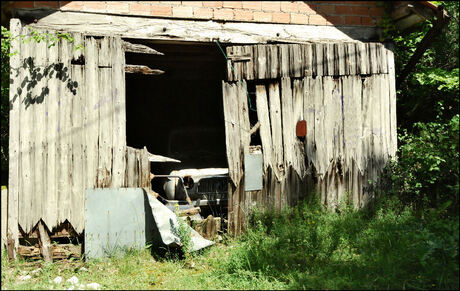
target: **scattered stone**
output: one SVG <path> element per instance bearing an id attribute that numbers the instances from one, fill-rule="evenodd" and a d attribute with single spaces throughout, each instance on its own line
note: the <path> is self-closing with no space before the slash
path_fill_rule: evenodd
<path id="1" fill-rule="evenodd" d="M 101 285 L 97 283 L 89 283 L 85 286 L 89 289 L 92 290 L 100 290 Z"/>
<path id="2" fill-rule="evenodd" d="M 81 266 L 80 271 L 88 271 L 88 269 L 84 267 L 82 267 Z"/>
<path id="3" fill-rule="evenodd" d="M 74 290 L 75 288 L 75 286 L 73 285 L 66 290 Z"/>
<path id="4" fill-rule="evenodd" d="M 79 279 L 75 276 L 70 277 L 72 278 L 67 279 L 67 283 L 68 282 L 74 285 L 78 283 L 79 281 Z"/>
<path id="5" fill-rule="evenodd" d="M 79 290 L 84 290 L 85 288 L 84 284 L 79 284 L 78 289 Z"/>
<path id="6" fill-rule="evenodd" d="M 31 275 L 21 275 L 19 278 L 19 280 L 24 281 L 31 279 Z"/>
<path id="7" fill-rule="evenodd" d="M 43 269 L 39 268 L 37 269 L 36 269 L 32 271 L 31 272 L 32 275 L 35 275 L 41 272 L 42 270 Z"/>
<path id="8" fill-rule="evenodd" d="M 53 278 L 53 282 L 56 284 L 60 284 L 62 282 L 63 278 L 59 276 L 57 276 L 54 280 Z"/>

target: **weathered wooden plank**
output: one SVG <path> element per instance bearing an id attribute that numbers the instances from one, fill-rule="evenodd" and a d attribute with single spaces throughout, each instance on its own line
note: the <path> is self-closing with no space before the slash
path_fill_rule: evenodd
<path id="1" fill-rule="evenodd" d="M 33 115 L 34 122 L 30 125 L 33 129 L 34 134 L 31 138 L 33 139 L 33 145 L 32 149 L 34 161 L 33 188 L 31 208 L 29 209 L 32 218 L 31 221 L 34 226 L 39 221 L 46 210 L 45 204 L 47 199 L 47 193 L 45 187 L 46 159 L 45 134 L 46 130 L 45 115 L 45 103 L 47 83 L 47 79 L 44 75 L 47 63 L 47 41 L 43 41 L 35 44 L 35 48 L 32 54 L 35 67 L 39 73 L 32 73 L 32 81 L 36 82 L 31 91 L 32 95 L 30 110 L 33 106 L 34 117 Z M 39 31 L 39 33 L 43 33 L 46 31 Z"/>
<path id="2" fill-rule="evenodd" d="M 388 61 L 387 50 L 383 44 L 378 44 L 379 49 L 379 61 L 381 64 L 381 73 L 386 74 L 388 74 Z"/>
<path id="3" fill-rule="evenodd" d="M 303 53 L 304 71 L 302 75 L 303 76 L 312 76 L 313 74 L 313 47 L 311 43 L 307 43 L 307 44 L 302 45 L 303 49 Z"/>
<path id="4" fill-rule="evenodd" d="M 369 57 L 366 48 L 366 44 L 361 42 L 360 43 L 356 43 L 357 61 L 357 68 L 359 72 L 359 74 L 364 75 L 368 74 L 370 73 L 369 68 Z"/>
<path id="5" fill-rule="evenodd" d="M 290 58 L 289 51 L 290 45 L 286 44 L 281 44 L 279 45 L 280 59 L 280 76 L 283 77 L 290 77 Z"/>
<path id="6" fill-rule="evenodd" d="M 246 80 L 253 80 L 254 78 L 254 59 L 253 50 L 252 46 L 243 46 L 242 49 L 242 54 L 243 56 L 248 58 L 248 61 L 243 62 L 243 74 Z"/>
<path id="7" fill-rule="evenodd" d="M 39 26 L 46 28 L 59 29 L 72 32 L 79 32 L 89 35 L 119 35 L 124 38 L 156 39 L 163 40 L 210 42 L 218 40 L 222 43 L 242 43 L 249 44 L 253 43 L 286 42 L 338 40 L 345 40 L 349 41 L 375 39 L 378 35 L 376 27 L 359 27 L 355 26 L 345 27 L 303 25 L 256 23 L 226 22 L 183 20 L 137 17 L 129 17 L 118 15 L 94 14 L 84 14 L 76 12 L 56 11 L 52 14 L 40 15 L 40 10 L 23 10 L 18 12 L 18 17 L 27 16 L 39 20 L 32 25 Z"/>
<path id="8" fill-rule="evenodd" d="M 271 128 L 269 114 L 267 94 L 265 85 L 256 85 L 256 99 L 257 113 L 258 119 L 260 123 L 260 134 L 262 145 L 263 158 L 264 166 L 264 170 L 265 176 L 267 173 L 267 168 L 272 166 L 273 156 L 273 148 L 272 141 Z"/>
<path id="9" fill-rule="evenodd" d="M 135 183 L 134 179 L 135 165 L 136 161 L 135 160 L 135 150 L 129 147 L 126 147 L 126 171 L 125 186 L 128 187 L 134 187 Z"/>
<path id="10" fill-rule="evenodd" d="M 99 155 L 98 147 L 99 125 L 99 110 L 98 99 L 99 95 L 98 76 L 98 52 L 96 39 L 92 37 L 87 37 L 85 40 L 85 78 L 86 82 L 85 91 L 86 102 L 84 119 L 86 152 L 86 187 L 90 189 L 95 188 L 96 184 L 98 161 L 98 153 Z"/>
<path id="11" fill-rule="evenodd" d="M 59 43 L 47 49 L 48 51 L 48 67 L 49 65 L 48 84 L 49 94 L 45 97 L 46 111 L 45 117 L 46 129 L 47 158 L 46 169 L 46 185 L 47 199 L 44 201 L 47 208 L 42 217 L 44 224 L 52 226 L 57 223 L 58 191 L 57 186 L 59 177 L 57 174 L 58 163 L 56 159 L 58 156 L 57 148 L 58 128 L 59 97 L 60 93 L 58 91 L 60 87 L 59 83 L 61 82 L 58 78 L 58 67 Z"/>
<path id="12" fill-rule="evenodd" d="M 310 79 L 310 86 L 313 93 L 315 114 L 314 137 L 315 138 L 314 147 L 316 148 L 316 152 L 315 159 L 313 165 L 317 171 L 317 175 L 321 178 L 326 174 L 328 161 L 327 162 L 326 149 L 326 139 L 324 130 L 325 126 L 325 110 L 323 101 L 324 97 L 323 90 L 323 78 L 317 78 L 315 79 Z"/>
<path id="13" fill-rule="evenodd" d="M 295 129 L 293 111 L 293 93 L 291 87 L 291 79 L 288 77 L 281 77 L 281 106 L 282 128 L 282 136 L 284 152 L 284 167 L 287 171 L 293 164 L 294 155 L 295 155 L 293 146 L 295 142 Z"/>
<path id="14" fill-rule="evenodd" d="M 234 84 L 224 82 L 222 83 L 223 93 L 224 115 L 226 135 L 226 148 L 229 171 L 229 175 L 235 185 L 238 185 L 240 181 L 242 173 L 242 166 L 240 163 L 240 134 L 238 108 L 235 104 L 238 104 L 237 86 Z"/>
<path id="15" fill-rule="evenodd" d="M 256 62 L 255 67 L 254 65 L 255 73 L 255 78 L 258 79 L 263 79 L 267 78 L 269 68 L 267 68 L 267 46 L 265 45 L 257 45 L 255 46 L 254 47 L 254 55 Z"/>
<path id="16" fill-rule="evenodd" d="M 290 76 L 293 77 L 302 77 L 304 74 L 304 66 L 305 68 L 302 58 L 303 60 L 303 52 L 300 44 L 290 44 L 289 47 L 289 60 Z"/>
<path id="17" fill-rule="evenodd" d="M 294 146 L 293 167 L 298 176 L 303 179 L 306 174 L 305 155 L 305 145 L 302 141 L 297 138 L 295 131 L 296 126 L 298 121 L 304 120 L 304 96 L 303 79 L 298 80 L 294 80 L 293 85 L 293 121 L 291 130 L 294 142 L 293 144 Z"/>
<path id="18" fill-rule="evenodd" d="M 84 66 L 72 64 L 70 68 L 70 76 L 75 88 L 72 98 L 71 140 L 72 148 L 72 188 L 70 215 L 68 218 L 74 229 L 80 234 L 84 228 L 84 216 L 85 182 L 86 182 L 85 175 L 84 142 L 84 129 L 83 120 L 85 100 L 85 71 Z M 77 44 L 83 42 L 83 36 L 80 34 L 75 34 L 74 39 Z M 74 54 L 73 58 L 83 55 L 83 51 L 81 49 L 77 51 L 73 50 Z"/>
<path id="19" fill-rule="evenodd" d="M 100 171 L 107 172 L 107 177 L 110 177 L 108 182 L 111 186 L 112 163 L 113 157 L 112 153 L 113 137 L 112 138 L 113 130 L 112 124 L 113 118 L 113 107 L 112 84 L 112 68 L 106 66 L 112 66 L 112 62 L 106 60 L 107 56 L 111 54 L 111 43 L 110 38 L 107 37 L 100 39 L 99 64 L 98 72 L 99 94 L 98 98 L 99 122 L 99 143 L 98 150 L 99 148 L 98 170 Z M 101 180 L 100 176 L 97 180 Z"/>
<path id="20" fill-rule="evenodd" d="M 281 180 L 284 174 L 284 154 L 282 136 L 282 126 L 281 122 L 282 118 L 281 113 L 281 108 L 280 95 L 279 84 L 280 83 L 277 82 L 269 84 L 269 96 L 271 128 L 272 132 L 273 156 L 274 160 L 272 166 L 279 181 Z"/>
<path id="21" fill-rule="evenodd" d="M 145 187 L 150 188 L 150 163 L 148 157 L 148 152 L 146 147 L 142 148 L 144 149 L 138 150 L 139 156 L 139 164 L 140 162 L 139 169 L 139 182 L 140 180 L 139 186 L 141 187 Z"/>
<path id="22" fill-rule="evenodd" d="M 119 37 L 113 37 L 112 40 L 111 50 L 112 60 L 112 93 L 113 103 L 112 114 L 113 134 L 112 132 L 113 140 L 113 161 L 112 184 L 113 188 L 118 188 L 124 186 L 125 159 L 126 137 L 126 103 L 125 82 L 124 65 L 126 60 L 121 47 L 122 41 Z"/>
<path id="23" fill-rule="evenodd" d="M 241 149 L 243 154 L 249 153 L 250 137 L 250 127 L 249 114 L 248 101 L 248 97 L 246 89 L 246 81 L 244 80 L 237 83 L 236 91 L 237 97 L 238 107 L 239 126 L 240 134 Z M 243 157 L 243 156 L 240 152 L 240 156 Z M 241 165 L 243 162 L 241 159 Z"/>
<path id="24" fill-rule="evenodd" d="M 268 78 L 278 78 L 280 75 L 280 63 L 278 50 L 278 45 L 268 45 L 267 50 L 267 54 Z"/>
<path id="25" fill-rule="evenodd" d="M 233 234 L 234 232 L 234 218 L 233 199 L 233 191 L 234 187 L 232 183 L 230 182 L 229 181 L 227 190 L 228 196 L 228 203 L 227 201 L 228 208 L 227 213 L 228 217 L 227 230 L 228 233 Z"/>
<path id="26" fill-rule="evenodd" d="M 397 149 L 397 137 L 396 102 L 395 76 L 394 54 L 392 50 L 387 46 L 386 52 L 387 56 L 388 74 L 388 84 L 389 92 L 388 96 L 389 100 L 389 113 L 390 119 L 389 117 L 390 125 L 390 146 L 389 150 L 392 157 L 395 158 Z"/>
<path id="27" fill-rule="evenodd" d="M 8 222 L 7 224 L 8 216 L 8 192 L 7 188 L 2 187 L 1 190 L 1 246 L 2 256 L 4 250 L 7 245 L 7 232 Z"/>
<path id="28" fill-rule="evenodd" d="M 126 41 L 122 41 L 122 47 L 125 52 L 138 53 L 144 54 L 159 55 L 164 55 L 164 54 L 148 46 L 140 44 L 136 44 Z"/>
<path id="29" fill-rule="evenodd" d="M 308 163 L 316 164 L 316 157 L 315 134 L 315 94 L 314 85 L 317 81 L 310 77 L 306 77 L 302 80 L 294 81 L 294 95 L 299 89 L 303 85 L 302 91 L 304 99 L 304 117 L 306 121 L 307 125 L 307 134 L 305 140 L 305 152 Z M 302 85 L 298 84 L 302 81 Z"/>
<path id="30" fill-rule="evenodd" d="M 378 48 L 376 43 L 367 43 L 369 55 L 370 61 L 369 59 L 370 67 L 370 73 L 372 74 L 376 74 L 380 73 L 379 69 L 380 65 L 380 60 L 378 59 L 377 52 Z"/>
<path id="31" fill-rule="evenodd" d="M 382 154 L 383 154 L 382 159 L 383 163 L 382 168 L 386 164 L 390 155 L 390 149 L 389 151 L 390 143 L 390 132 L 389 109 L 389 97 L 388 99 L 389 91 L 388 82 L 387 78 L 388 74 L 379 74 L 380 92 L 380 102 L 381 106 L 380 110 L 381 122 L 381 129 L 382 127 L 381 133 L 382 147 L 383 145 Z"/>
<path id="32" fill-rule="evenodd" d="M 143 65 L 138 65 L 126 64 L 125 67 L 125 72 L 128 73 L 136 73 L 146 75 L 159 75 L 164 74 L 164 71 L 157 69 L 152 69 L 147 66 Z"/>
<path id="33" fill-rule="evenodd" d="M 338 54 L 338 63 L 337 61 L 338 67 L 338 75 L 342 76 L 345 75 L 347 70 L 346 67 L 348 59 L 347 55 L 345 53 L 345 48 L 347 44 L 345 43 L 339 43 L 337 44 Z"/>
<path id="34" fill-rule="evenodd" d="M 33 167 L 32 160 L 33 156 L 31 150 L 32 143 L 31 139 L 33 135 L 33 109 L 31 109 L 30 105 L 26 107 L 27 101 L 32 96 L 32 92 L 30 92 L 31 76 L 31 70 L 27 63 L 32 60 L 31 56 L 34 50 L 34 42 L 32 41 L 27 44 L 22 45 L 20 54 L 22 59 L 23 73 L 21 83 L 22 95 L 19 97 L 21 102 L 19 115 L 20 117 L 19 124 L 27 124 L 31 126 L 24 126 L 19 130 L 20 138 L 20 164 L 19 191 L 20 197 L 18 197 L 19 205 L 19 220 L 18 222 L 22 227 L 24 231 L 28 232 L 32 229 L 31 214 L 31 200 L 33 188 Z M 22 32 L 25 36 L 29 34 L 29 30 L 25 27 Z"/>
<path id="35" fill-rule="evenodd" d="M 316 76 L 323 76 L 323 44 L 321 43 L 314 43 L 313 45 L 312 43 L 313 53 L 313 75 Z"/>
<path id="36" fill-rule="evenodd" d="M 348 75 L 353 75 L 357 74 L 357 64 L 356 47 L 354 43 L 347 43 L 346 50 L 346 65 L 347 69 L 346 71 Z"/>
<path id="37" fill-rule="evenodd" d="M 337 79 L 333 79 L 333 87 L 331 97 L 331 106 L 327 107 L 329 112 L 333 114 L 329 115 L 333 121 L 329 126 L 333 126 L 333 139 L 331 144 L 333 148 L 333 154 L 334 160 L 339 163 L 342 159 L 344 155 L 343 130 L 343 118 L 342 103 L 343 93 L 342 82 L 343 78 L 339 78 Z"/>
<path id="38" fill-rule="evenodd" d="M 60 60 L 63 64 L 65 73 L 60 85 L 61 87 L 60 92 L 59 115 L 60 127 L 58 130 L 61 153 L 59 158 L 60 164 L 60 174 L 62 183 L 59 186 L 59 203 L 58 207 L 59 211 L 58 221 L 63 222 L 71 216 L 71 207 L 72 186 L 73 172 L 73 159 L 72 161 L 73 152 L 71 134 L 72 136 L 72 126 L 71 122 L 73 114 L 74 114 L 72 106 L 73 93 L 69 90 L 68 85 L 72 80 L 70 74 L 71 66 L 71 62 L 73 55 L 72 45 L 68 41 L 60 41 Z"/>
<path id="39" fill-rule="evenodd" d="M 51 241 L 48 233 L 44 226 L 43 221 L 40 220 L 38 223 L 39 240 L 40 250 L 45 262 L 49 262 L 48 263 L 53 261 L 52 257 L 51 248 Z"/>
<path id="40" fill-rule="evenodd" d="M 19 93 L 21 78 L 22 74 L 20 70 L 21 62 L 21 43 L 17 37 L 21 34 L 22 28 L 20 20 L 12 18 L 10 22 L 10 28 L 11 34 L 14 40 L 11 43 L 11 52 L 19 52 L 10 57 L 10 78 L 17 78 L 10 83 L 9 96 L 10 109 L 9 110 L 9 151 L 8 155 L 9 159 L 8 180 L 8 196 L 7 235 L 7 239 L 13 241 L 12 248 L 8 251 L 15 260 L 19 242 L 18 238 L 19 234 L 18 225 L 19 197 L 21 173 L 20 171 L 21 167 L 20 128 L 20 111 L 22 94 Z"/>
<path id="41" fill-rule="evenodd" d="M 235 78 L 232 66 L 232 62 L 229 58 L 229 60 L 227 60 L 227 68 L 226 66 L 227 80 L 230 81 L 234 81 L 235 79 Z M 226 47 L 226 53 L 227 57 L 233 55 L 234 46 L 230 46 Z"/>
<path id="42" fill-rule="evenodd" d="M 334 154 L 334 145 L 336 138 L 334 135 L 337 128 L 337 112 L 335 104 L 336 104 L 335 100 L 333 96 L 334 86 L 334 82 L 332 77 L 328 76 L 323 76 L 323 91 L 324 113 L 324 125 L 323 127 L 324 131 L 325 145 L 324 152 L 318 152 L 319 157 L 321 157 L 326 168 L 330 168 L 332 164 L 330 162 L 335 159 Z"/>
<path id="43" fill-rule="evenodd" d="M 323 57 L 324 67 L 323 65 L 324 75 L 330 76 L 334 75 L 334 47 L 333 43 L 326 43 L 322 45 L 324 50 L 323 53 Z"/>

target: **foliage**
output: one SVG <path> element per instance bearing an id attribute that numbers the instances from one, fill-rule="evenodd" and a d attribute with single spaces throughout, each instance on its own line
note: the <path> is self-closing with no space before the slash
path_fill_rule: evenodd
<path id="1" fill-rule="evenodd" d="M 448 204 L 450 205 L 449 209 L 458 213 L 459 173 L 459 115 L 455 115 L 448 123 L 438 123 L 434 122 L 426 123 L 418 122 L 413 126 L 418 130 L 414 133 L 408 133 L 407 130 L 403 130 L 399 137 L 400 142 L 399 155 L 399 161 L 390 165 L 391 179 L 393 183 L 392 192 L 397 194 L 403 202 L 414 205 L 418 210 L 439 207 Z"/>
<path id="2" fill-rule="evenodd" d="M 183 251 L 186 255 L 188 254 L 193 246 L 193 242 L 191 239 L 191 229 L 188 225 L 179 215 L 179 207 L 177 203 L 175 206 L 175 211 L 177 218 L 178 226 L 176 230 L 175 228 L 176 234 L 180 239 L 181 246 Z"/>

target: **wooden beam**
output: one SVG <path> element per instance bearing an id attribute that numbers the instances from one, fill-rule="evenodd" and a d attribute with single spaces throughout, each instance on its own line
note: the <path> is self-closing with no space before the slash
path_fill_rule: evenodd
<path id="1" fill-rule="evenodd" d="M 370 40 L 378 38 L 379 28 L 374 27 L 332 26 L 323 26 L 288 24 L 278 24 L 231 22 L 204 21 L 196 20 L 167 19 L 125 16 L 89 13 L 57 11 L 51 14 L 38 16 L 39 12 L 31 9 L 27 10 L 17 9 L 17 16 L 22 19 L 38 19 L 37 23 L 30 23 L 31 27 L 78 32 L 88 35 L 119 35 L 126 38 L 203 42 L 213 42 L 218 39 L 221 43 L 244 43 L 248 44 L 274 42 L 312 41 L 331 40 Z"/>
<path id="2" fill-rule="evenodd" d="M 145 45 L 139 44 L 134 44 L 127 41 L 123 41 L 123 48 L 125 51 L 126 52 L 139 53 L 157 55 L 164 55 L 164 54 L 149 47 Z"/>
<path id="3" fill-rule="evenodd" d="M 250 130 L 249 135 L 251 135 L 255 133 L 260 127 L 260 121 L 258 121 Z"/>
<path id="4" fill-rule="evenodd" d="M 146 75 L 160 75 L 164 73 L 164 71 L 157 69 L 152 69 L 147 66 L 143 65 L 134 65 L 126 64 L 125 67 L 125 72 L 128 73 L 138 73 Z"/>
<path id="5" fill-rule="evenodd" d="M 40 250 L 45 262 L 51 262 L 53 261 L 52 257 L 51 246 L 51 240 L 42 220 L 40 220 L 38 224 L 39 240 Z"/>

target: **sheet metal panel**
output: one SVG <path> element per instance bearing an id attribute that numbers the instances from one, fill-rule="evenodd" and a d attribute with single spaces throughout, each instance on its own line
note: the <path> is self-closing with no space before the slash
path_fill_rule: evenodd
<path id="1" fill-rule="evenodd" d="M 103 188 L 96 189 L 87 189 L 85 197 L 85 254 L 86 258 L 98 258 L 108 256 L 127 248 L 143 248 L 146 244 L 146 223 L 144 199 L 144 191 L 140 188 Z"/>
<path id="2" fill-rule="evenodd" d="M 261 190 L 263 185 L 263 170 L 262 172 L 263 166 L 263 162 L 262 153 L 254 153 L 250 154 L 245 154 L 244 159 L 244 170 L 245 168 L 244 176 L 245 178 L 244 183 L 245 187 L 245 191 L 252 191 Z"/>

